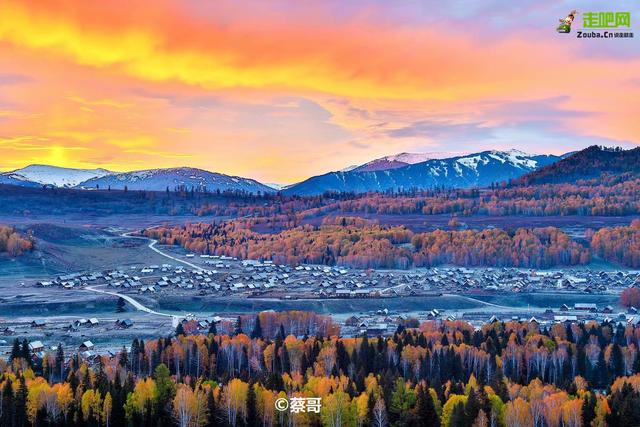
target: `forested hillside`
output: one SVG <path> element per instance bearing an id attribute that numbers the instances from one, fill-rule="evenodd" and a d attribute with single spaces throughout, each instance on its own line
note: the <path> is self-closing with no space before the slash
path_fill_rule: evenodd
<path id="1" fill-rule="evenodd" d="M 640 425 L 640 360 L 638 356 L 640 330 L 632 325 L 622 326 L 609 323 L 559 324 L 541 330 L 536 322 L 494 322 L 477 329 L 462 321 L 429 321 L 412 330 L 400 325 L 393 337 L 342 338 L 324 335 L 293 336 L 284 322 L 274 337 L 263 334 L 262 316 L 241 318 L 231 331 L 216 331 L 215 323 L 207 335 L 185 333 L 190 323 L 178 326 L 178 337 L 146 341 L 134 340 L 130 348 L 112 357 L 104 356 L 90 367 L 75 353 L 69 358 L 62 346 L 40 359 L 29 356 L 28 342 L 15 342 L 8 363 L 0 363 L 1 426 L 126 426 L 291 426 L 446 426 L 457 427 L 502 426 L 622 427 Z M 276 411 L 275 400 L 284 398 L 320 398 L 320 411 Z"/>
<path id="2" fill-rule="evenodd" d="M 302 263 L 333 265 L 344 265 L 359 268 L 396 268 L 429 267 L 445 264 L 468 266 L 494 266 L 548 268 L 556 266 L 585 264 L 590 261 L 589 250 L 571 239 L 568 235 L 553 227 L 528 229 L 521 228 L 512 232 L 496 229 L 452 231 L 439 230 L 425 233 L 415 233 L 403 226 L 382 226 L 359 218 L 338 217 L 330 218 L 318 227 L 308 225 L 292 228 L 273 234 L 264 234 L 251 231 L 249 221 L 233 221 L 209 224 L 199 223 L 170 228 L 161 227 L 145 230 L 144 235 L 159 240 L 161 244 L 180 245 L 191 251 L 208 254 L 233 256 L 243 259 L 258 259 L 296 265 Z"/>
<path id="3" fill-rule="evenodd" d="M 636 178 L 640 175 L 640 147 L 628 150 L 624 150 L 620 148 L 608 148 L 596 146 L 591 146 L 559 161 L 529 173 L 514 181 L 522 185 L 531 185 L 547 183 L 570 183 L 579 180 L 598 178 L 609 175 L 623 175 Z"/>

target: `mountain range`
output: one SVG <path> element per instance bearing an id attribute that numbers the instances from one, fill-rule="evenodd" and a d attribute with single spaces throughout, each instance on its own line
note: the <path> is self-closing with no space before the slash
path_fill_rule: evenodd
<path id="1" fill-rule="evenodd" d="M 364 164 L 343 170 L 345 172 L 351 171 L 356 172 L 366 172 L 395 169 L 413 164 L 420 163 L 430 160 L 451 157 L 450 153 L 442 152 L 416 153 L 407 153 L 405 152 L 398 154 L 375 159 Z"/>
<path id="2" fill-rule="evenodd" d="M 183 167 L 179 168 L 153 169 L 121 173 L 113 173 L 105 176 L 92 178 L 80 183 L 79 188 L 103 188 L 122 189 L 126 187 L 131 190 L 163 191 L 168 188 L 173 189 L 177 187 L 183 187 L 187 189 L 207 189 L 211 191 L 241 190 L 252 193 L 263 192 L 274 192 L 274 189 L 252 179 L 227 175 L 194 168 Z"/>
<path id="3" fill-rule="evenodd" d="M 628 167 L 637 169 L 636 157 L 640 157 L 640 149 L 623 151 L 624 155 L 618 151 L 590 147 L 570 156 L 534 155 L 515 150 L 499 151 L 494 150 L 446 158 L 444 153 L 405 153 L 379 158 L 349 169 L 311 177 L 301 182 L 286 186 L 268 185 L 249 178 L 234 176 L 188 167 L 154 169 L 126 172 L 115 172 L 104 169 L 74 169 L 43 165 L 31 165 L 21 169 L 0 174 L 0 183 L 28 187 L 46 186 L 85 189 L 119 189 L 161 191 L 178 188 L 191 189 L 206 189 L 210 191 L 240 190 L 252 193 L 280 191 L 289 195 L 315 195 L 327 192 L 353 192 L 357 193 L 379 191 L 438 188 L 463 188 L 488 186 L 495 183 L 520 179 L 551 180 L 550 176 L 565 176 L 571 170 L 578 174 L 585 174 L 584 161 L 570 160 L 577 156 L 594 156 L 603 167 L 612 168 L 611 162 L 618 164 L 621 156 L 627 158 Z"/>
<path id="4" fill-rule="evenodd" d="M 274 192 L 274 189 L 251 179 L 217 173 L 189 167 L 144 170 L 121 173 L 111 171 L 104 169 L 75 169 L 44 165 L 31 165 L 24 168 L 0 174 L 0 184 L 5 184 L 29 187 L 38 187 L 45 186 L 84 189 L 108 188 L 122 190 L 126 188 L 132 190 L 165 191 L 168 187 L 171 191 L 177 188 L 194 189 L 205 189 L 212 191 L 240 190 L 252 193 L 263 192 Z"/>
<path id="5" fill-rule="evenodd" d="M 44 165 L 29 165 L 27 167 L 0 175 L 0 182 L 5 183 L 18 183 L 15 185 L 37 186 L 48 185 L 58 187 L 62 187 L 73 188 L 90 179 L 102 177 L 114 173 L 103 168 L 93 169 L 80 169 L 66 168 Z"/>
<path id="6" fill-rule="evenodd" d="M 313 177 L 284 189 L 283 194 L 300 195 L 314 195 L 329 191 L 340 192 L 360 192 L 418 189 L 426 189 L 439 187 L 456 188 L 466 188 L 478 186 L 487 186 L 491 184 L 517 178 L 540 167 L 551 164 L 559 160 L 562 156 L 546 155 L 530 155 L 517 150 L 489 151 L 443 159 L 430 159 L 422 162 L 396 167 L 393 159 L 389 161 L 393 168 L 368 170 L 361 171 L 358 167 L 350 171 L 339 171 Z"/>

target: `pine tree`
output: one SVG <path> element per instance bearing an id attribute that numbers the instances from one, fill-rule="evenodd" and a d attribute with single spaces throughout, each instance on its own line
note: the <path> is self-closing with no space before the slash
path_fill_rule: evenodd
<path id="1" fill-rule="evenodd" d="M 463 402 L 458 402 L 454 407 L 451 416 L 449 426 L 452 427 L 467 427 L 467 421 Z"/>
<path id="2" fill-rule="evenodd" d="M 212 321 L 210 324 L 209 328 L 208 333 L 214 335 L 214 336 L 218 334 L 217 333 L 216 323 Z"/>
<path id="3" fill-rule="evenodd" d="M 592 393 L 588 393 L 585 397 L 583 401 L 582 410 L 582 417 L 583 425 L 587 426 L 591 426 L 591 421 L 595 418 L 596 414 L 595 412 L 596 406 L 596 397 Z"/>
<path id="4" fill-rule="evenodd" d="M 207 408 L 209 416 L 208 415 L 208 420 L 207 427 L 213 427 L 218 426 L 216 403 L 214 398 L 213 391 L 210 391 L 207 395 Z"/>
<path id="5" fill-rule="evenodd" d="M 238 335 L 243 333 L 242 326 L 242 321 L 240 316 L 238 316 L 234 332 L 234 335 Z"/>
<path id="6" fill-rule="evenodd" d="M 7 378 L 2 391 L 2 399 L 0 403 L 2 405 L 1 410 L 0 425 L 5 426 L 9 426 L 14 425 L 15 420 L 14 401 L 14 396 L 11 378 Z"/>
<path id="7" fill-rule="evenodd" d="M 26 360 L 29 364 L 31 367 L 31 357 L 29 345 L 29 341 L 25 338 L 22 342 L 21 349 L 21 357 Z"/>
<path id="8" fill-rule="evenodd" d="M 21 357 L 22 356 L 21 351 L 21 347 L 20 342 L 18 338 L 16 338 L 13 343 L 12 349 L 11 351 L 10 360 L 13 361 L 13 360 Z"/>
<path id="9" fill-rule="evenodd" d="M 27 396 L 28 392 L 24 377 L 20 375 L 19 381 L 19 385 L 15 397 L 15 406 L 14 404 L 15 412 L 15 427 L 23 427 L 28 425 L 27 412 L 26 414 Z"/>
<path id="10" fill-rule="evenodd" d="M 127 349 L 123 346 L 119 356 L 119 365 L 126 368 L 128 365 L 129 360 L 128 359 L 128 354 Z"/>
<path id="11" fill-rule="evenodd" d="M 465 407 L 465 411 L 467 423 L 467 425 L 471 425 L 477 417 L 480 409 L 480 404 L 477 397 L 476 390 L 472 388 L 470 391 Z"/>
<path id="12" fill-rule="evenodd" d="M 248 389 L 246 401 L 247 408 L 246 423 L 247 426 L 254 426 L 258 425 L 258 417 L 256 403 L 256 396 L 254 388 L 252 383 L 250 383 Z"/>
<path id="13" fill-rule="evenodd" d="M 59 343 L 58 346 L 56 354 L 56 365 L 58 368 L 59 376 L 59 380 L 61 383 L 64 379 L 64 368 L 65 362 L 64 351 L 62 343 Z"/>
<path id="14" fill-rule="evenodd" d="M 251 338 L 255 339 L 257 338 L 261 338 L 263 334 L 260 321 L 260 316 L 258 315 L 257 314 L 253 330 L 251 334 Z"/>
<path id="15" fill-rule="evenodd" d="M 496 367 L 492 376 L 491 380 L 490 385 L 498 396 L 505 402 L 508 400 L 508 392 L 506 384 L 505 385 L 502 369 L 498 367 Z"/>
<path id="16" fill-rule="evenodd" d="M 276 338 L 277 339 L 281 341 L 283 341 L 284 340 L 286 336 L 283 324 L 280 324 L 279 331 Z"/>
<path id="17" fill-rule="evenodd" d="M 175 395 L 176 387 L 170 376 L 170 372 L 166 365 L 161 362 L 156 368 L 154 372 L 154 377 L 156 384 L 156 404 L 155 413 L 158 415 L 162 425 L 171 425 L 172 418 L 171 420 L 170 404 Z"/>
<path id="18" fill-rule="evenodd" d="M 440 420 L 435 407 L 432 396 L 429 392 L 423 385 L 419 385 L 417 393 L 416 412 L 419 425 L 438 427 L 440 426 Z"/>
<path id="19" fill-rule="evenodd" d="M 183 336 L 185 335 L 185 331 L 183 326 L 181 322 L 177 325 L 175 332 L 175 335 L 178 336 Z"/>

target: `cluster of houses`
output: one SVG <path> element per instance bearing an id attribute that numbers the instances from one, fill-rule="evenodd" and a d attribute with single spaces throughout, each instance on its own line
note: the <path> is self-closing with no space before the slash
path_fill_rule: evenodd
<path id="1" fill-rule="evenodd" d="M 102 272 L 69 274 L 57 277 L 49 281 L 40 281 L 35 285 L 45 287 L 56 286 L 71 289 L 91 284 L 101 284 L 131 292 L 152 293 L 197 292 L 202 295 L 212 294 L 224 296 L 234 295 L 251 297 L 310 298 L 360 298 L 410 296 L 414 295 L 433 296 L 442 293 L 507 292 L 511 293 L 534 292 L 548 292 L 600 294 L 633 286 L 640 287 L 640 273 L 632 271 L 557 270 L 547 271 L 507 268 L 456 268 L 446 267 L 405 271 L 362 270 L 316 265 L 306 265 L 294 267 L 275 264 L 271 261 L 239 260 L 235 258 L 220 256 L 200 255 L 206 268 L 197 269 L 184 266 L 173 266 L 169 264 L 141 266 Z"/>
<path id="2" fill-rule="evenodd" d="M 94 361 L 98 356 L 98 354 L 95 350 L 95 346 L 90 340 L 86 340 L 79 345 L 77 349 L 77 352 L 83 360 L 90 362 Z M 35 340 L 29 342 L 28 346 L 32 357 L 35 360 L 44 358 L 47 351 L 44 344 L 39 340 Z M 58 350 L 58 346 L 54 345 L 49 348 L 49 351 L 54 353 Z"/>
<path id="3" fill-rule="evenodd" d="M 640 287 L 640 273 L 636 271 L 561 270 L 553 271 L 506 268 L 432 268 L 425 278 L 425 285 L 435 289 L 445 288 L 450 291 L 462 292 L 475 290 L 519 293 L 524 292 L 560 292 L 594 294 L 605 293 L 612 289 L 635 286 Z"/>
<path id="4" fill-rule="evenodd" d="M 434 309 L 426 311 L 415 312 L 411 315 L 390 312 L 387 308 L 368 313 L 353 315 L 344 320 L 342 330 L 343 335 L 358 335 L 366 332 L 368 336 L 386 335 L 392 335 L 400 325 L 407 327 L 417 327 L 420 323 L 431 320 L 444 321 L 464 320 L 479 328 L 487 323 L 512 321 L 534 323 L 547 326 L 558 323 L 573 323 L 590 321 L 605 322 L 640 327 L 640 310 L 634 307 L 630 307 L 624 312 L 620 311 L 611 305 L 599 305 L 595 303 L 575 303 L 571 305 L 563 304 L 556 309 L 550 308 L 543 310 L 538 309 L 533 316 L 530 310 L 527 315 L 523 315 L 523 311 L 511 313 L 505 312 L 488 316 L 486 311 L 459 313 L 455 314 L 444 310 Z"/>
<path id="5" fill-rule="evenodd" d="M 78 354 L 81 359 L 89 363 L 97 362 L 99 354 L 94 344 L 91 340 L 85 340 L 73 351 Z M 50 346 L 48 351 L 41 340 L 34 340 L 29 342 L 29 349 L 33 360 L 42 359 L 47 352 L 51 352 L 55 353 L 58 349 L 56 345 Z M 63 328 L 70 332 L 75 332 L 83 328 L 94 328 L 101 324 L 97 318 L 82 318 L 73 321 L 67 326 Z M 116 320 L 113 326 L 118 329 L 127 329 L 133 326 L 133 321 L 129 318 Z M 30 322 L 29 327 L 34 328 L 43 329 L 50 325 L 45 320 L 37 319 Z M 3 330 L 4 335 L 16 335 L 15 329 L 6 326 Z M 69 352 L 69 349 L 65 349 L 65 352 Z"/>

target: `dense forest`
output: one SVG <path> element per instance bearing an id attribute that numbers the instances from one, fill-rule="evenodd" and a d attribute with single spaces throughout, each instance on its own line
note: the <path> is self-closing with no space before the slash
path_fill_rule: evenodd
<path id="1" fill-rule="evenodd" d="M 516 184 L 528 185 L 544 183 L 565 182 L 572 182 L 580 179 L 599 178 L 603 176 L 618 175 L 625 175 L 629 177 L 640 177 L 640 148 L 625 150 L 619 147 L 611 148 L 596 146 L 591 146 L 565 158 L 530 173 L 516 180 Z"/>
<path id="2" fill-rule="evenodd" d="M 147 341 L 135 339 L 129 348 L 112 357 L 103 356 L 89 366 L 78 354 L 67 354 L 62 346 L 40 358 L 31 356 L 27 341 L 15 342 L 8 361 L 0 363 L 0 425 L 5 426 L 256 426 L 368 426 L 527 427 L 640 426 L 640 359 L 638 355 L 640 328 L 609 323 L 556 324 L 544 329 L 535 322 L 491 322 L 478 329 L 462 321 L 427 321 L 416 328 L 400 325 L 393 337 L 342 337 L 308 333 L 298 336 L 291 334 L 286 324 L 298 324 L 281 313 L 279 317 L 245 316 L 237 321 L 230 333 L 218 331 L 213 323 L 207 335 L 188 332 L 195 329 L 187 322 L 178 326 L 176 336 Z M 321 398 L 319 412 L 275 410 L 276 398 Z M 272 338 L 262 327 L 263 320 L 282 322 Z"/>
<path id="3" fill-rule="evenodd" d="M 615 262 L 629 267 L 636 268 L 640 268 L 640 220 L 634 220 L 629 227 L 621 227 L 603 228 L 594 233 L 591 243 L 594 253 L 606 260 Z"/>
<path id="4" fill-rule="evenodd" d="M 0 225 L 0 255 L 6 254 L 12 257 L 18 256 L 27 251 L 31 250 L 33 247 L 33 240 L 31 236 L 25 236 L 21 234 L 13 228 L 8 226 Z"/>
<path id="5" fill-rule="evenodd" d="M 545 183 L 526 185 L 511 185 L 504 183 L 481 189 L 435 189 L 431 190 L 360 194 L 342 193 L 328 193 L 317 196 L 302 197 L 273 194 L 254 195 L 238 192 L 210 192 L 174 189 L 163 192 L 139 191 L 80 190 L 52 188 L 25 188 L 0 185 L 0 197 L 7 202 L 0 206 L 0 213 L 25 215 L 36 214 L 58 215 L 75 214 L 108 215 L 122 213 L 134 213 L 175 216 L 180 215 L 239 217 L 257 217 L 273 223 L 288 221 L 300 221 L 332 214 L 403 215 L 438 215 L 442 214 L 507 216 L 511 215 L 550 216 L 582 215 L 587 216 L 619 216 L 640 214 L 640 178 L 635 175 L 621 174 L 559 183 Z"/>
<path id="6" fill-rule="evenodd" d="M 360 268 L 396 268 L 429 267 L 446 264 L 466 266 L 502 266 L 548 268 L 553 266 L 587 264 L 590 260 L 590 254 L 587 248 L 571 239 L 567 234 L 553 227 L 528 229 L 521 228 L 511 232 L 497 229 L 450 231 L 439 230 L 423 233 L 415 233 L 403 226 L 382 226 L 360 218 L 346 217 L 327 218 L 321 226 L 304 225 L 272 234 L 257 233 L 251 230 L 248 221 L 231 221 L 209 224 L 199 223 L 170 228 L 162 227 L 145 230 L 144 235 L 157 239 L 163 244 L 179 244 L 191 251 L 201 253 L 232 256 L 244 259 L 272 260 L 278 263 L 294 264 L 309 263 L 331 265 L 343 265 Z"/>

